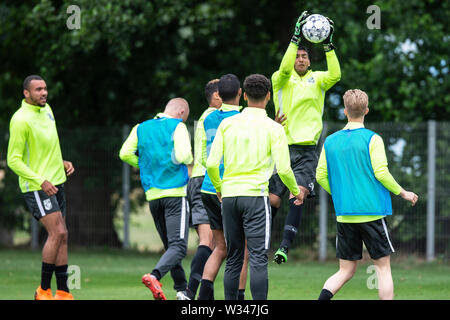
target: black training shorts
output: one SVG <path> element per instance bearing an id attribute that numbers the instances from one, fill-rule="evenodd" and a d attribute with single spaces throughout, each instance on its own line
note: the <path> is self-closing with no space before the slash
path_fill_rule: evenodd
<path id="1" fill-rule="evenodd" d="M 385 218 L 363 223 L 343 223 L 337 222 L 336 251 L 336 257 L 340 259 L 353 261 L 362 259 L 363 246 L 363 242 L 368 251 L 371 258 L 375 260 L 389 255 L 395 251 L 392 245 L 389 235 Z"/>
<path id="2" fill-rule="evenodd" d="M 221 204 L 216 194 L 201 193 L 201 197 L 203 202 L 204 207 L 208 215 L 211 230 L 223 230 L 222 211 Z"/>
<path id="3" fill-rule="evenodd" d="M 35 219 L 38 220 L 47 215 L 54 212 L 61 211 L 63 218 L 66 214 L 66 201 L 64 189 L 64 184 L 55 186 L 59 189 L 56 195 L 48 196 L 44 191 L 40 190 L 23 193 L 24 198 L 27 206 Z"/>
<path id="4" fill-rule="evenodd" d="M 309 190 L 308 199 L 316 196 L 314 189 L 316 169 L 318 162 L 318 157 L 315 145 L 290 145 L 289 148 L 291 167 L 294 173 L 296 179 L 297 185 L 302 186 Z M 288 190 L 277 174 L 273 174 L 269 181 L 269 192 L 283 198 L 284 193 Z"/>
<path id="5" fill-rule="evenodd" d="M 200 176 L 198 177 L 190 178 L 187 187 L 187 196 L 189 204 L 191 221 L 190 220 L 192 226 L 197 226 L 200 224 L 209 224 L 209 219 L 206 211 L 203 205 L 201 194 L 201 187 L 205 176 Z"/>

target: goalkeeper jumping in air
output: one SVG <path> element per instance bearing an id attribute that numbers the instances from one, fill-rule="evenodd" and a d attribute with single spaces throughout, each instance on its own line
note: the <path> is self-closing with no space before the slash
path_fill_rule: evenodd
<path id="1" fill-rule="evenodd" d="M 308 16 L 305 10 L 297 20 L 294 34 L 281 62 L 280 68 L 272 76 L 272 82 L 276 115 L 276 120 L 284 125 L 285 132 L 287 136 L 289 147 L 291 166 L 304 199 L 315 196 L 314 188 L 315 174 L 318 158 L 316 147 L 322 131 L 322 119 L 326 91 L 339 81 L 341 77 L 339 62 L 336 56 L 332 40 L 334 28 L 331 20 L 327 18 L 331 26 L 330 34 L 323 42 L 328 69 L 327 71 L 311 71 L 308 49 L 300 44 L 301 40 L 301 28 Z M 285 221 L 283 237 L 280 247 L 275 254 L 274 261 L 280 264 L 287 261 L 288 250 L 298 230 L 303 207 L 294 205 L 295 197 L 290 193 L 289 200 L 289 211 Z M 274 216 L 281 203 L 281 198 L 287 190 L 277 174 L 274 174 L 270 180 L 269 188 L 271 195 L 272 211 Z"/>

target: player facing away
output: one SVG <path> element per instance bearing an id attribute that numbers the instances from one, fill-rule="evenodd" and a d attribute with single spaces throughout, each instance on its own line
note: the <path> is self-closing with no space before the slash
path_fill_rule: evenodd
<path id="1" fill-rule="evenodd" d="M 262 75 L 249 75 L 244 82 L 244 99 L 248 101 L 248 106 L 241 113 L 223 120 L 218 129 L 207 162 L 207 172 L 217 192 L 218 198 L 222 200 L 222 210 L 224 230 L 227 247 L 227 256 L 224 279 L 225 300 L 236 300 L 238 295 L 239 279 L 244 259 L 245 239 L 249 253 L 250 275 L 250 286 L 253 299 L 258 300 L 267 300 L 268 288 L 268 251 L 270 242 L 271 218 L 270 204 L 268 197 L 268 181 L 276 164 L 280 178 L 296 198 L 296 205 L 301 205 L 302 197 L 290 165 L 287 139 L 282 126 L 268 117 L 265 108 L 270 98 L 270 81 Z M 221 179 L 220 168 L 222 158 L 225 170 Z"/>
<path id="2" fill-rule="evenodd" d="M 221 205 L 215 189 L 207 172 L 201 188 L 201 197 L 209 218 L 215 244 L 214 250 L 205 265 L 200 287 L 199 296 L 199 300 L 214 300 L 214 281 L 220 268 L 226 256 L 226 244 L 224 236 Z M 205 167 L 206 162 L 219 125 L 224 119 L 237 115 L 242 108 L 239 103 L 242 93 L 239 80 L 235 74 L 226 74 L 221 77 L 218 83 L 218 93 L 223 102 L 220 108 L 206 117 L 203 123 L 204 137 L 202 144 L 202 162 Z M 242 299 L 244 294 L 247 274 L 247 268 L 245 264 L 242 268 L 241 291 Z M 222 163 L 219 174 L 223 174 L 224 168 Z"/>
<path id="3" fill-rule="evenodd" d="M 189 220 L 189 212 L 186 197 L 186 187 L 189 179 L 187 165 L 191 163 L 193 159 L 189 133 L 185 124 L 189 114 L 189 104 L 184 98 L 174 98 L 168 102 L 163 113 L 158 113 L 155 118 L 146 121 L 135 126 L 121 148 L 119 155 L 120 159 L 135 167 L 139 168 L 141 181 L 155 224 L 156 228 L 163 243 L 165 251 L 152 271 L 142 277 L 142 283 L 151 290 L 155 299 L 160 300 L 166 300 L 159 281 L 169 270 L 174 282 L 174 288 L 177 292 L 185 290 L 187 286 L 186 278 L 182 263 L 187 251 Z"/>
<path id="4" fill-rule="evenodd" d="M 419 197 L 412 192 L 406 191 L 398 184 L 389 172 L 383 141 L 380 136 L 364 127 L 364 118 L 368 111 L 368 94 L 358 89 L 347 91 L 343 97 L 345 107 L 344 112 L 348 119 L 347 125 L 341 130 L 327 137 L 320 155 L 316 177 L 318 182 L 327 192 L 331 194 L 337 218 L 336 256 L 339 260 L 339 271 L 333 275 L 326 281 L 318 300 L 330 300 L 345 283 L 351 279 L 356 270 L 358 260 L 362 259 L 362 247 L 363 241 L 375 265 L 378 279 L 379 299 L 394 299 L 394 290 L 390 266 L 390 255 L 394 250 L 389 235 L 385 217 L 392 214 L 390 191 L 415 205 Z"/>
<path id="5" fill-rule="evenodd" d="M 298 185 L 305 199 L 309 197 L 314 197 L 315 170 L 317 165 L 318 157 L 316 147 L 323 128 L 322 119 L 326 91 L 339 81 L 341 76 L 339 63 L 332 42 L 334 27 L 330 19 L 331 30 L 330 35 L 323 43 L 328 69 L 327 71 L 313 71 L 309 69 L 310 63 L 308 50 L 300 45 L 301 37 L 301 27 L 308 15 L 305 10 L 297 21 L 294 34 L 281 62 L 280 68 L 272 76 L 272 81 L 276 116 L 276 121 L 283 123 L 289 146 L 291 165 Z M 284 224 L 283 237 L 279 248 L 275 254 L 274 261 L 280 264 L 287 261 L 288 251 L 298 231 L 303 207 L 293 205 L 294 196 L 289 194 L 289 210 Z M 282 196 L 287 190 L 280 180 L 277 174 L 274 174 L 270 182 L 271 203 L 273 203 L 274 216 L 280 206 Z"/>
<path id="6" fill-rule="evenodd" d="M 75 171 L 71 162 L 63 160 L 54 116 L 51 108 L 47 103 L 48 92 L 46 83 L 40 76 L 30 75 L 23 82 L 23 93 L 25 97 L 22 101 L 21 107 L 15 112 L 10 121 L 10 134 L 7 158 L 8 165 L 19 177 L 19 185 L 29 209 L 36 220 L 40 221 L 48 233 L 48 237 L 42 250 L 42 260 L 41 283 L 35 293 L 35 300 L 74 300 L 67 285 L 68 254 L 67 247 L 68 232 L 65 224 L 66 210 L 66 202 L 64 184 L 69 176 Z M 55 273 L 57 282 L 56 296 L 52 296 L 51 283 L 52 274 Z"/>
<path id="7" fill-rule="evenodd" d="M 177 298 L 180 300 L 194 300 L 201 280 L 205 264 L 211 254 L 214 247 L 213 235 L 211 230 L 208 216 L 202 202 L 201 195 L 201 188 L 204 178 L 207 169 L 201 164 L 202 152 L 202 144 L 206 140 L 206 136 L 203 126 L 204 119 L 210 114 L 218 109 L 222 104 L 222 100 L 218 93 L 218 85 L 219 79 L 215 79 L 208 82 L 205 87 L 204 93 L 209 106 L 203 113 L 197 122 L 194 137 L 194 163 L 191 176 L 188 183 L 187 190 L 192 225 L 194 226 L 199 237 L 199 244 L 192 260 L 188 285 L 186 290 L 178 293 Z"/>

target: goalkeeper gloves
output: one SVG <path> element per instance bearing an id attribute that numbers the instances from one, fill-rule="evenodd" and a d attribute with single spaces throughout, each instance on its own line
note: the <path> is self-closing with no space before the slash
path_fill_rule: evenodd
<path id="1" fill-rule="evenodd" d="M 301 33 L 302 33 L 301 29 L 306 19 L 309 15 L 307 12 L 308 11 L 303 11 L 303 12 L 298 19 L 296 23 L 295 28 L 294 34 L 291 39 L 291 42 L 297 45 L 299 45 L 299 44 L 301 40 Z"/>
<path id="2" fill-rule="evenodd" d="M 323 41 L 323 47 L 325 52 L 331 51 L 331 50 L 335 49 L 334 45 L 332 43 L 332 39 L 334 31 L 334 22 L 330 19 L 327 17 L 325 18 L 329 21 L 330 27 L 330 33 L 328 37 Z"/>

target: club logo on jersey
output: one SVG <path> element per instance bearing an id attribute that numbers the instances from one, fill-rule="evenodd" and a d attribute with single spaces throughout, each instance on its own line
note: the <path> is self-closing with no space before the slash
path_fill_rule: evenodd
<path id="1" fill-rule="evenodd" d="M 55 120 L 51 114 L 49 113 L 47 113 L 48 116 L 50 120 L 55 121 Z"/>
<path id="2" fill-rule="evenodd" d="M 314 84 L 315 82 L 314 78 L 312 77 L 311 77 L 306 81 L 309 83 Z"/>
<path id="3" fill-rule="evenodd" d="M 52 209 L 52 204 L 50 199 L 47 199 L 43 200 L 43 203 L 45 210 L 49 210 Z"/>

